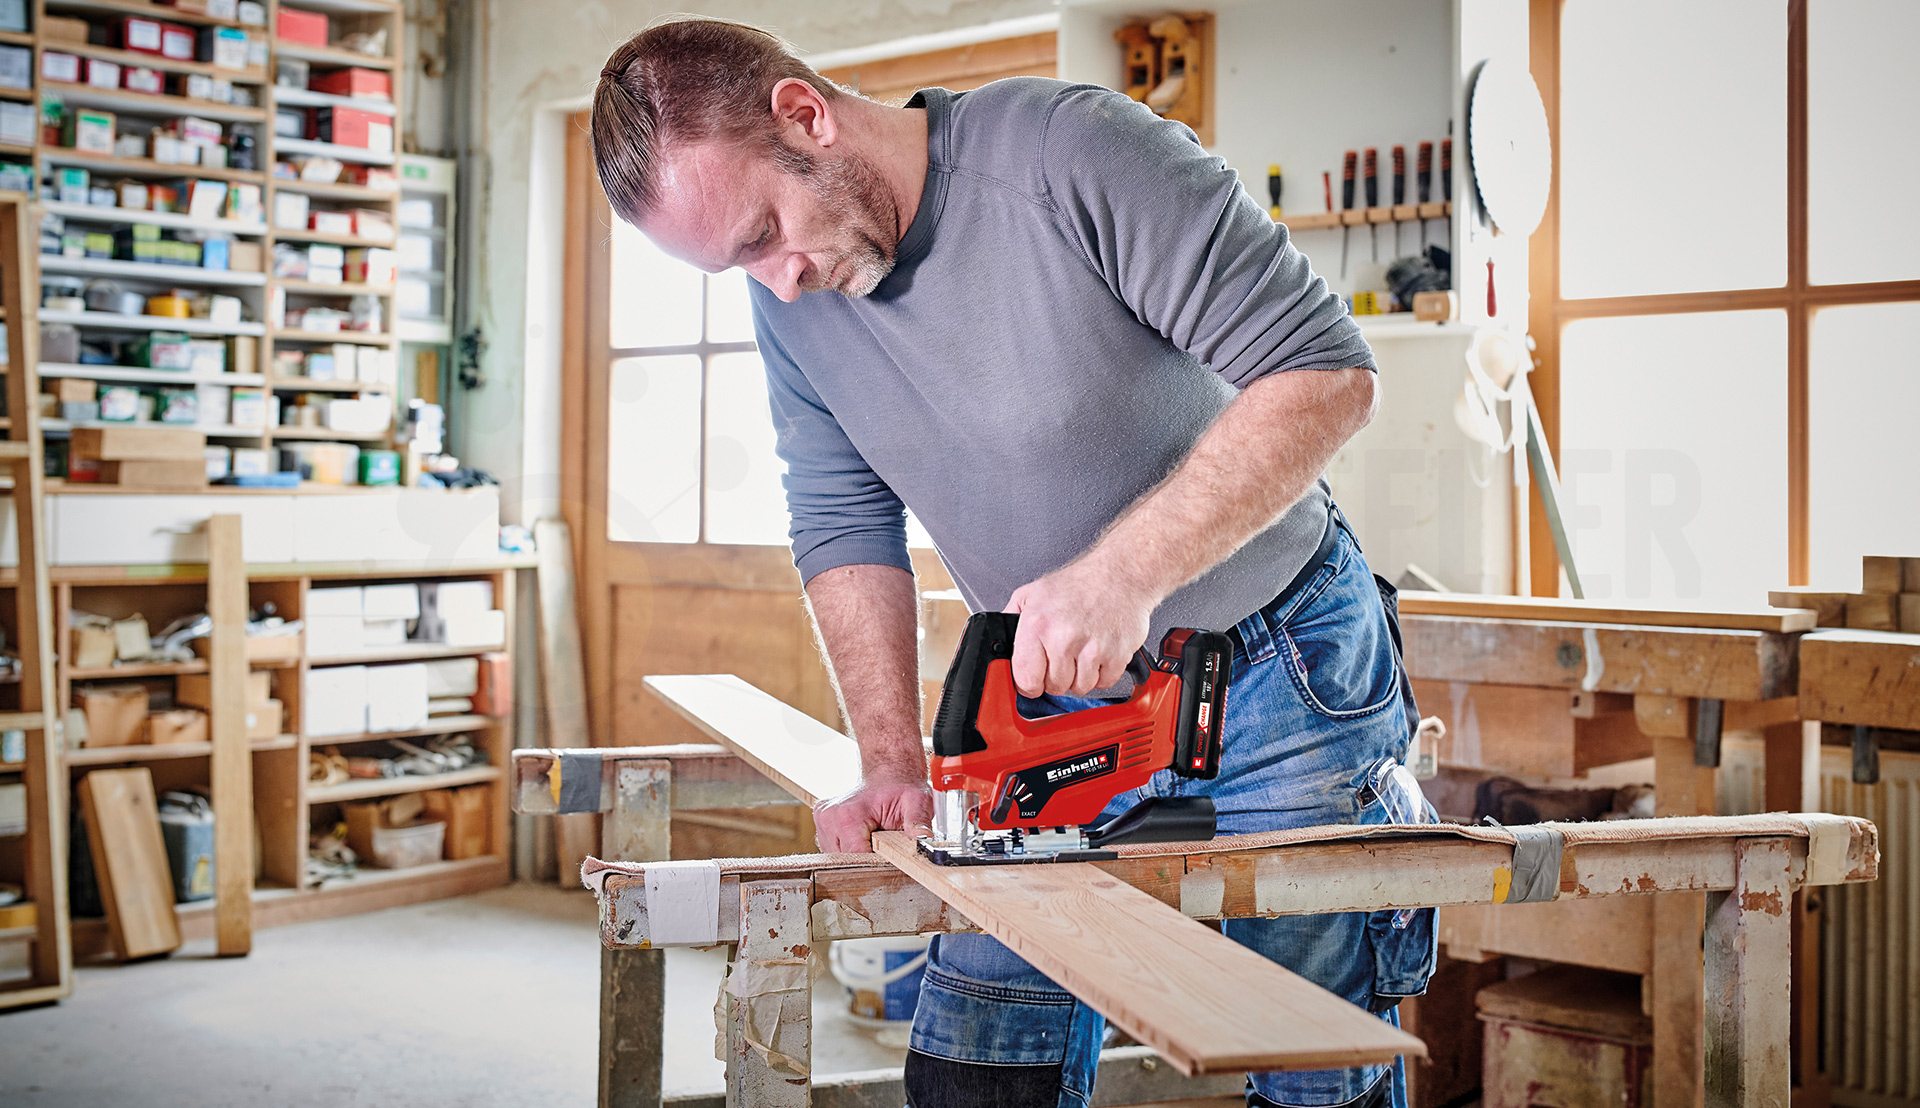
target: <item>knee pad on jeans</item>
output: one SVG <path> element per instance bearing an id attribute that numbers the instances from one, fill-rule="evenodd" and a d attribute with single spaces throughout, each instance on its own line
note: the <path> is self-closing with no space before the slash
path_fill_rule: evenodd
<path id="1" fill-rule="evenodd" d="M 904 1085 L 909 1108 L 1055 1108 L 1060 1100 L 1062 1064 L 1024 1065 L 998 1065 L 957 1061 L 909 1050 L 904 1066 Z"/>

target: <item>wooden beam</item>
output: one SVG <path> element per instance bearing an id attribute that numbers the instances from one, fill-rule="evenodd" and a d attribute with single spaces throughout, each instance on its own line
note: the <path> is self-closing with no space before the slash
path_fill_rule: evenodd
<path id="1" fill-rule="evenodd" d="M 1398 598 L 1401 615 L 1439 615 L 1499 619 L 1545 620 L 1608 625 L 1654 626 L 1717 630 L 1744 630 L 1783 633 L 1810 630 L 1815 626 L 1816 616 L 1798 608 L 1738 608 L 1704 609 L 1627 607 L 1600 601 L 1587 601 L 1549 597 L 1503 596 L 1457 593 L 1404 592 Z"/>
<path id="2" fill-rule="evenodd" d="M 92 863 L 114 950 L 124 959 L 136 959 L 175 950 L 181 943 L 168 862 L 161 833 L 150 770 L 139 768 L 92 771 L 80 779 L 79 787 Z"/>
<path id="3" fill-rule="evenodd" d="M 665 760 L 673 765 L 671 801 L 672 811 L 795 805 L 799 802 L 726 748 L 716 744 L 677 744 L 647 747 L 603 747 L 590 750 L 601 780 L 592 812 L 612 812 L 620 765 L 631 760 Z M 552 749 L 518 749 L 512 752 L 514 789 L 512 800 L 514 812 L 535 815 L 560 815 L 550 777 L 560 753 Z"/>
<path id="4" fill-rule="evenodd" d="M 1843 630 L 1820 631 L 1802 637 L 1799 655 L 1799 697 L 1802 718 L 1831 723 L 1920 730 L 1920 635 Z"/>
<path id="5" fill-rule="evenodd" d="M 239 514 L 215 514 L 207 522 L 209 557 L 207 604 L 212 624 L 209 667 L 211 706 L 209 725 L 212 751 L 209 770 L 215 819 L 214 868 L 216 891 L 215 924 L 217 953 L 222 956 L 243 956 L 250 952 L 252 933 L 254 814 L 251 747 L 246 735 L 246 624 L 250 608 L 242 542 L 242 520 Z"/>
<path id="6" fill-rule="evenodd" d="M 859 782 L 859 751 L 853 740 L 733 675 L 646 676 L 644 685 L 702 732 L 723 745 L 808 806 L 851 790 Z"/>
<path id="7" fill-rule="evenodd" d="M 587 712 L 588 694 L 578 612 L 571 533 L 564 519 L 541 519 L 534 524 L 539 560 L 536 576 L 539 593 L 539 664 L 547 739 L 555 747 L 593 746 Z M 578 814 L 558 817 L 555 826 L 555 847 L 561 884 L 569 886 L 583 859 L 592 852 L 595 817 Z"/>
<path id="8" fill-rule="evenodd" d="M 1566 688 L 1597 692 L 1703 697 L 1732 701 L 1767 700 L 1794 694 L 1795 640 L 1791 635 L 1754 631 L 1620 626 L 1443 616 L 1408 615 L 1402 619 L 1406 662 L 1411 677 L 1431 680 Z"/>
<path id="9" fill-rule="evenodd" d="M 1011 949 L 1188 1075 L 1250 1070 L 1314 1069 L 1390 1062 L 1398 1056 L 1426 1056 L 1423 1043 L 1091 865 L 1066 863 L 1032 866 L 940 867 L 920 856 L 912 840 L 899 831 L 874 835 L 875 852 L 960 910 Z"/>

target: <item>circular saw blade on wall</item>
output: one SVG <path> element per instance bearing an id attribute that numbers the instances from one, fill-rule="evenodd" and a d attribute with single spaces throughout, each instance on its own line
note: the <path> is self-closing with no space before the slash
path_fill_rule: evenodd
<path id="1" fill-rule="evenodd" d="M 1482 208 L 1500 233 L 1524 237 L 1531 234 L 1544 215 L 1549 195 L 1552 173 L 1551 143 L 1543 101 L 1530 74 L 1513 63 L 1493 58 L 1480 63 L 1467 98 L 1467 139 L 1470 169 Z"/>

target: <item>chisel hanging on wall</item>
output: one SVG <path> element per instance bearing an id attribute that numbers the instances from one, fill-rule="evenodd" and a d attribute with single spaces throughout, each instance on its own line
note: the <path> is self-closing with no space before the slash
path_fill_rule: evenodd
<path id="1" fill-rule="evenodd" d="M 1396 209 L 1405 203 L 1406 181 L 1406 168 L 1405 149 L 1403 145 L 1395 145 L 1392 149 L 1392 190 L 1391 203 Z M 1401 222 L 1396 210 L 1394 221 L 1393 258 L 1399 258 Z"/>
<path id="2" fill-rule="evenodd" d="M 1372 261 L 1378 262 L 1377 237 L 1377 224 L 1372 221 L 1371 210 L 1378 206 L 1378 161 L 1376 148 L 1366 148 L 1364 156 L 1364 186 L 1370 236 L 1370 255 Z"/>
<path id="3" fill-rule="evenodd" d="M 1417 199 L 1419 204 L 1423 206 L 1429 202 L 1431 198 L 1433 145 L 1431 142 L 1421 142 L 1418 147 L 1417 162 Z M 1427 244 L 1427 219 L 1423 213 L 1420 219 L 1421 247 L 1423 255 Z"/>
<path id="4" fill-rule="evenodd" d="M 1343 163 L 1342 212 L 1353 210 L 1355 197 L 1355 183 L 1358 156 L 1356 151 L 1350 150 L 1345 153 Z M 1343 213 L 1342 228 L 1342 248 L 1341 277 L 1345 277 L 1347 273 L 1348 251 L 1350 238 L 1351 224 L 1346 222 Z"/>

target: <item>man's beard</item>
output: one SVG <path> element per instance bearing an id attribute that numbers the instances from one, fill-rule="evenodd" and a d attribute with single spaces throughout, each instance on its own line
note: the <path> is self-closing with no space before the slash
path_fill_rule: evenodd
<path id="1" fill-rule="evenodd" d="M 800 286 L 803 292 L 819 291 L 831 287 L 851 300 L 870 295 L 893 269 L 897 253 L 898 208 L 891 191 L 870 161 L 852 153 L 833 159 L 807 159 L 811 163 L 802 174 L 808 185 L 830 208 L 842 213 L 851 242 L 828 262 L 823 270 L 809 274 Z"/>

